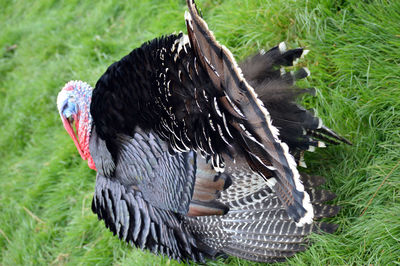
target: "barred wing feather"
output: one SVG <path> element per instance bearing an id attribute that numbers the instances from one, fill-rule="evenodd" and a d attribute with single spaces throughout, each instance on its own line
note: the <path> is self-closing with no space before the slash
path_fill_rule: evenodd
<path id="1" fill-rule="evenodd" d="M 215 88 L 225 93 L 225 106 L 230 104 L 237 113 L 245 119 L 238 121 L 233 119 L 228 122 L 241 133 L 246 152 L 246 156 L 250 166 L 265 178 L 269 177 L 272 172 L 276 178 L 276 183 L 274 187 L 279 197 L 285 206 L 290 216 L 296 221 L 299 226 L 312 222 L 313 210 L 308 194 L 304 191 L 294 158 L 290 155 L 288 146 L 279 139 L 278 129 L 272 125 L 269 113 L 255 93 L 253 88 L 247 83 L 229 50 L 218 43 L 205 22 L 199 15 L 193 0 L 187 0 L 189 11 L 185 16 L 191 45 L 206 71 Z"/>

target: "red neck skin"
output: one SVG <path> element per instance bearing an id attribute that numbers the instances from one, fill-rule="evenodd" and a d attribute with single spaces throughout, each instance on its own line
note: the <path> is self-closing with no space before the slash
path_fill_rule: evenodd
<path id="1" fill-rule="evenodd" d="M 62 119 L 64 127 L 72 139 L 79 153 L 83 160 L 88 160 L 88 165 L 92 170 L 97 170 L 94 163 L 93 159 L 90 153 L 89 146 L 90 133 L 89 128 L 88 121 L 87 117 L 80 117 L 80 113 L 76 114 L 78 115 L 73 115 L 73 121 L 75 121 L 76 132 L 68 119 L 64 118 Z"/>

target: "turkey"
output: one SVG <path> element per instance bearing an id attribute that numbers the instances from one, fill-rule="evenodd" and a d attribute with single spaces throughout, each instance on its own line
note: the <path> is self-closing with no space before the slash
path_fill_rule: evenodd
<path id="1" fill-rule="evenodd" d="M 309 69 L 301 68 L 294 72 L 285 72 L 285 68 L 292 65 L 308 52 L 301 48 L 290 50 L 282 43 L 266 52 L 262 51 L 238 65 L 227 48 L 219 44 L 199 14 L 193 1 L 187 0 L 189 10 L 185 15 L 188 34 L 174 34 L 149 41 L 109 67 L 93 88 L 83 81 L 70 81 L 63 88 L 57 97 L 57 106 L 65 128 L 73 140 L 81 156 L 97 174 L 92 209 L 113 233 L 132 245 L 180 260 L 204 261 L 222 255 L 231 255 L 250 260 L 265 262 L 280 261 L 306 249 L 307 237 L 311 232 L 335 232 L 336 225 L 317 221 L 319 218 L 335 216 L 340 207 L 324 204 L 336 196 L 331 192 L 316 188 L 325 181 L 322 177 L 299 174 L 297 164 L 304 165 L 303 156 L 305 151 L 330 144 L 351 143 L 322 124 L 321 119 L 294 102 L 303 93 L 312 93 L 314 89 L 300 89 L 294 86 L 295 81 L 309 76 Z"/>

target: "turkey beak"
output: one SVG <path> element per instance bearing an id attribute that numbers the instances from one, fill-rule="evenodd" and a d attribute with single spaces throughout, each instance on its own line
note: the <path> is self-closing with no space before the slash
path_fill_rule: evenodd
<path id="1" fill-rule="evenodd" d="M 73 122 L 77 120 L 75 119 L 71 116 L 67 118 L 67 117 L 62 116 L 62 120 L 64 127 L 74 142 L 75 145 L 79 152 L 82 159 L 86 160 L 86 158 L 81 148 L 78 140 L 77 135 L 73 127 Z"/>

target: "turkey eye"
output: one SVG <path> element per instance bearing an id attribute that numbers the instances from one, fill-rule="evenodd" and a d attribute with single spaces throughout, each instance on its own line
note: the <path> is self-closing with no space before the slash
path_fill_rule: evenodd
<path id="1" fill-rule="evenodd" d="M 71 99 L 70 99 L 66 101 L 65 101 L 63 106 L 62 111 L 63 116 L 69 120 L 71 123 L 73 120 L 73 114 L 77 113 L 76 112 L 76 106 L 75 101 L 71 101 Z"/>
<path id="2" fill-rule="evenodd" d="M 68 102 L 66 102 L 63 107 L 62 109 L 62 113 L 63 113 L 65 117 L 67 117 L 66 112 L 67 111 L 69 106 Z"/>

